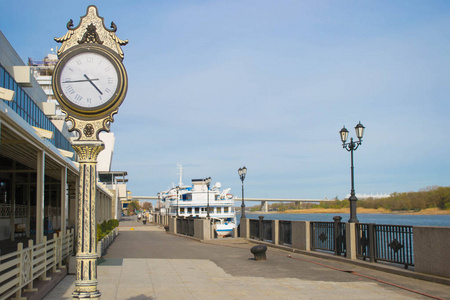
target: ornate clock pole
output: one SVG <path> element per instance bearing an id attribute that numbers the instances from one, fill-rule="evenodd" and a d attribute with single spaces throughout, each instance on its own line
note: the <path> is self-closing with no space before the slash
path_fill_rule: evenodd
<path id="1" fill-rule="evenodd" d="M 99 17 L 96 6 L 88 6 L 86 15 L 80 18 L 80 24 L 75 28 L 71 19 L 67 24 L 68 32 L 63 37 L 54 39 L 63 44 L 58 52 L 59 60 L 55 68 L 52 80 L 52 85 L 55 96 L 66 114 L 66 119 L 69 123 L 70 131 L 77 131 L 79 136 L 72 146 L 77 154 L 80 167 L 79 190 L 77 216 L 77 273 L 73 298 L 86 298 L 97 299 L 102 295 L 97 288 L 97 259 L 96 208 L 97 159 L 98 155 L 104 148 L 104 144 L 99 138 L 99 132 L 104 131 L 109 131 L 113 118 L 126 95 L 128 83 L 126 71 L 122 63 L 123 53 L 120 47 L 127 44 L 128 40 L 120 40 L 115 33 L 117 29 L 116 25 L 112 22 L 111 29 L 107 29 L 104 24 L 103 18 Z"/>

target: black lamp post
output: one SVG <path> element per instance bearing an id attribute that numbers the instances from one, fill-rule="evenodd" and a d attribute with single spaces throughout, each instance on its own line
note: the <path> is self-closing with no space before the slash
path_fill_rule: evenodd
<path id="1" fill-rule="evenodd" d="M 209 189 L 211 181 L 211 177 L 209 177 L 205 179 L 205 182 L 207 186 L 207 218 L 211 217 L 210 216 L 209 211 L 210 211 L 209 204 Z"/>
<path id="2" fill-rule="evenodd" d="M 177 206 L 176 217 L 180 216 L 179 215 L 179 186 L 176 187 L 177 193 Z"/>
<path id="3" fill-rule="evenodd" d="M 238 169 L 238 173 L 240 177 L 242 184 L 242 197 L 241 214 L 241 219 L 244 218 L 245 218 L 245 212 L 244 195 L 244 180 L 247 172 L 247 168 L 245 166 L 243 167 Z"/>
<path id="4" fill-rule="evenodd" d="M 348 136 L 348 130 L 344 127 L 340 130 L 340 134 L 341 140 L 343 144 L 343 148 L 351 152 L 351 194 L 349 198 L 350 204 L 350 219 L 347 221 L 350 223 L 357 223 L 359 222 L 356 215 L 356 205 L 357 197 L 355 196 L 354 183 L 354 176 L 353 155 L 353 151 L 357 149 L 362 142 L 362 139 L 365 127 L 360 122 L 355 126 L 356 135 L 359 141 L 354 142 L 352 137 L 349 143 L 346 143 Z"/>

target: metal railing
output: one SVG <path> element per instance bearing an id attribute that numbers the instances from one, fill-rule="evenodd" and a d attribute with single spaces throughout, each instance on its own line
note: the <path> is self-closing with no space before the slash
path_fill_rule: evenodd
<path id="1" fill-rule="evenodd" d="M 264 241 L 268 241 L 272 242 L 273 237 L 272 234 L 273 230 L 272 225 L 272 220 L 262 220 L 265 218 L 261 215 L 258 220 L 250 219 L 250 238 Z"/>
<path id="2" fill-rule="evenodd" d="M 346 254 L 346 240 L 345 233 L 346 227 L 344 223 L 336 221 L 334 222 L 311 222 L 311 250 L 320 250 L 333 252 L 337 255 Z"/>
<path id="3" fill-rule="evenodd" d="M 356 229 L 357 256 L 361 257 L 365 260 L 367 258 L 374 262 L 379 260 L 394 263 L 402 264 L 406 269 L 409 266 L 414 266 L 413 239 L 413 226 L 388 225 L 364 224 L 360 223 L 355 226 Z"/>
<path id="4" fill-rule="evenodd" d="M 347 256 L 347 223 L 341 222 L 342 217 L 336 216 L 333 218 L 334 222 L 308 222 L 310 228 L 307 232 L 301 231 L 294 221 L 278 220 L 264 220 L 263 215 L 256 219 L 248 219 L 249 231 L 249 238 L 253 239 L 291 247 L 294 245 L 304 245 L 309 240 L 308 250 L 330 252 L 339 256 Z M 351 236 L 350 239 L 356 238 L 357 257 L 365 259 L 369 259 L 374 262 L 381 261 L 403 264 L 406 268 L 414 265 L 413 241 L 412 226 L 382 225 L 355 223 L 355 232 L 350 232 Z M 176 223 L 177 233 L 187 235 L 194 236 L 194 218 L 177 218 Z M 297 234 L 293 235 L 293 229 L 295 225 Z M 273 235 L 277 232 L 277 236 Z"/>
<path id="5" fill-rule="evenodd" d="M 311 222 L 311 250 L 316 250 L 316 249 L 328 251 L 334 251 L 334 231 L 333 222 Z"/>
<path id="6" fill-rule="evenodd" d="M 260 239 L 259 221 L 259 220 L 250 219 L 249 221 L 250 225 L 250 238 L 253 239 Z"/>
<path id="7" fill-rule="evenodd" d="M 344 254 L 342 255 L 346 256 L 347 255 L 346 248 L 346 223 L 338 222 L 334 222 L 335 236 L 335 254 L 338 255 Z"/>
<path id="8" fill-rule="evenodd" d="M 261 234 L 260 235 L 260 239 L 264 241 L 268 241 L 272 242 L 273 241 L 272 234 L 272 220 L 262 220 L 261 218 L 261 225 L 260 230 L 262 230 Z"/>
<path id="9" fill-rule="evenodd" d="M 44 242 L 33 246 L 33 240 L 29 240 L 28 247 L 23 249 L 23 243 L 18 243 L 17 247 L 17 251 L 1 256 L 0 257 L 0 299 L 6 299 L 15 294 L 15 298 L 21 298 L 21 294 L 22 290 L 26 285 L 28 289 L 33 289 L 33 281 L 36 279 L 46 279 L 46 273 L 51 270 L 54 272 L 63 265 L 63 261 L 73 253 L 74 241 L 74 230 L 67 231 L 66 235 L 57 236 L 57 234 L 53 234 L 53 239 L 48 241 L 44 235 Z"/>
<path id="10" fill-rule="evenodd" d="M 13 205 L 11 204 L 0 203 L 0 219 L 3 218 L 9 218 L 11 217 L 11 213 L 13 209 Z M 24 205 L 20 205 L 16 204 L 15 207 L 15 217 L 18 218 L 26 218 L 27 216 L 27 207 L 29 206 Z"/>
<path id="11" fill-rule="evenodd" d="M 178 235 L 179 234 L 182 234 L 190 236 L 194 236 L 194 218 L 189 217 L 187 218 L 177 218 L 176 223 L 177 221 L 177 226 L 176 226 Z"/>
<path id="12" fill-rule="evenodd" d="M 279 244 L 282 245 L 292 245 L 292 222 L 290 221 L 279 221 Z"/>

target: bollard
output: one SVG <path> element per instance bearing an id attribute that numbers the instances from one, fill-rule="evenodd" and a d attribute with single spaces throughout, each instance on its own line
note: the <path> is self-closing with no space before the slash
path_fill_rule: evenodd
<path id="1" fill-rule="evenodd" d="M 254 254 L 254 258 L 256 262 L 257 261 L 266 260 L 266 256 L 267 246 L 265 245 L 260 244 L 260 245 L 253 246 L 250 251 Z"/>

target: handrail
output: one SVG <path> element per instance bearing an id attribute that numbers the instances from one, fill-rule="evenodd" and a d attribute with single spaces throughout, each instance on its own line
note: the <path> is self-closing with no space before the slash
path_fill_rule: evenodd
<path id="1" fill-rule="evenodd" d="M 400 264 L 404 265 L 405 269 L 409 266 L 414 266 L 413 243 L 413 226 L 399 225 L 388 225 L 366 224 L 360 223 L 356 225 L 357 237 L 357 256 L 361 257 L 365 260 L 367 258 L 374 262 L 378 261 L 383 261 Z"/>
<path id="2" fill-rule="evenodd" d="M 34 279 L 45 279 L 46 272 L 51 270 L 55 272 L 57 268 L 62 268 L 64 260 L 68 258 L 73 252 L 74 240 L 74 229 L 68 230 L 65 235 L 58 236 L 55 232 L 52 240 L 47 241 L 47 237 L 44 236 L 44 241 L 39 244 L 33 245 L 33 240 L 29 240 L 28 247 L 23 248 L 23 243 L 17 243 L 17 251 L 0 256 L 0 300 L 6 299 L 15 294 L 15 298 L 21 298 L 22 288 L 26 287 L 32 289 Z"/>

